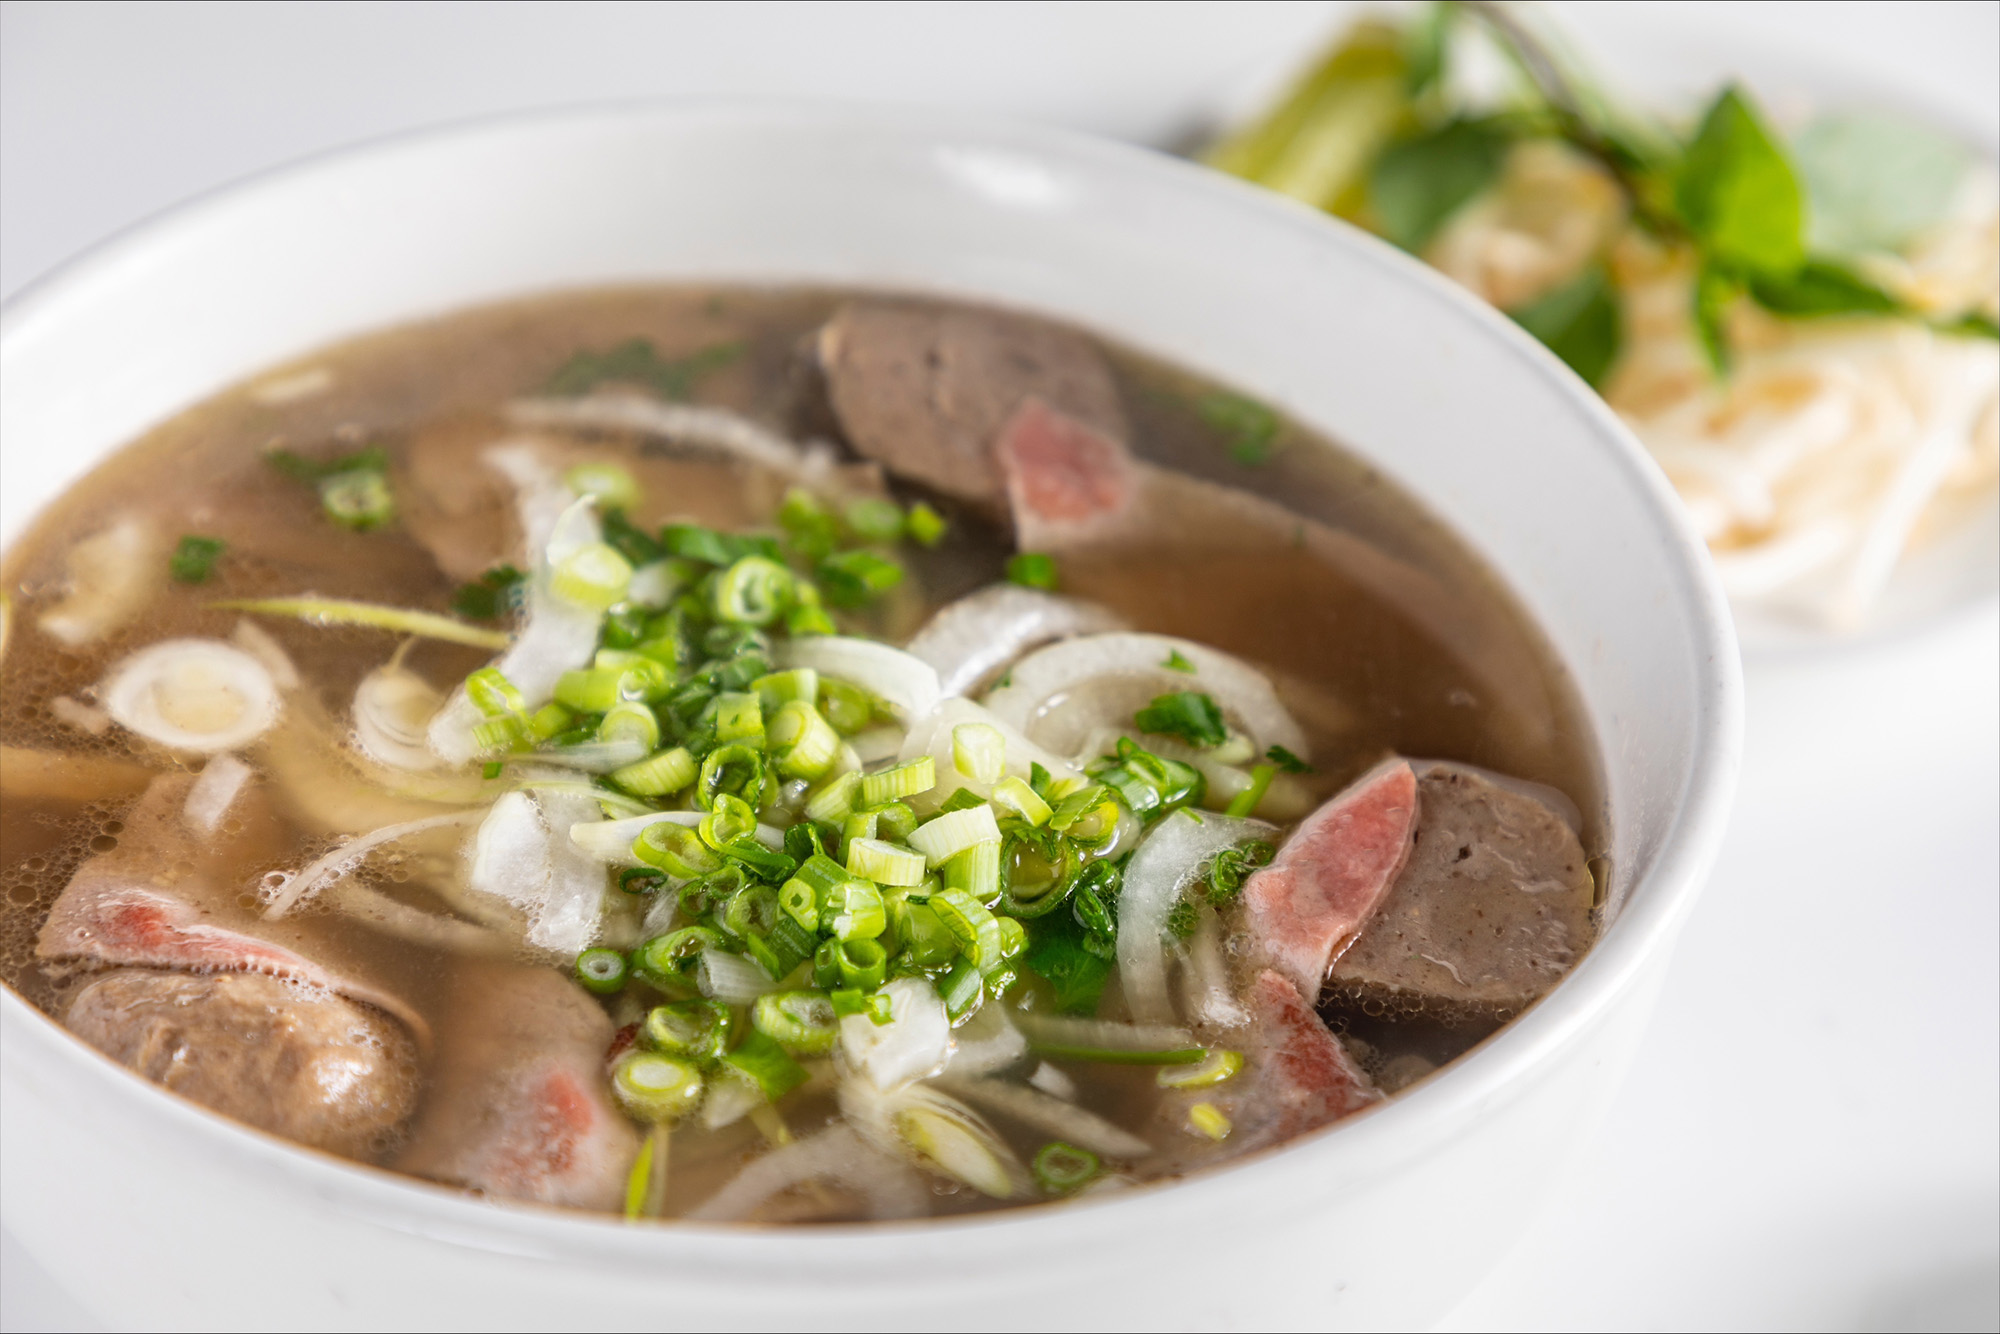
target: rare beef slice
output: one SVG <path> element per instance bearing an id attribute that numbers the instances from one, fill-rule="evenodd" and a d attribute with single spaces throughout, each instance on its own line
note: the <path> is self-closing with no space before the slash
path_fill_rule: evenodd
<path id="1" fill-rule="evenodd" d="M 1530 795 L 1497 785 L 1471 770 L 1436 764 L 1419 779 L 1420 814 L 1409 861 L 1359 937 L 1335 963 L 1329 979 L 1339 997 L 1374 1011 L 1507 1018 L 1546 993 L 1568 970 L 1592 941 L 1594 885 L 1578 835 L 1561 815 Z"/>
<path id="2" fill-rule="evenodd" d="M 403 1026 L 379 1011 L 353 1003 L 327 990 L 256 973 L 189 974 L 145 969 L 123 969 L 101 976 L 77 994 L 64 1021 L 80 1038 L 157 1084 L 216 1111 L 276 1135 L 343 1155 L 365 1159 L 379 1154 L 414 1106 L 418 1081 L 415 1048 Z"/>
<path id="3" fill-rule="evenodd" d="M 1002 427 L 1025 400 L 1033 397 L 1116 441 L 1126 438 L 1126 420 L 1108 364 L 1089 338 L 1059 326 L 1023 316 L 953 306 L 861 299 L 844 304 L 819 333 L 818 353 L 833 411 L 848 442 L 865 457 L 881 462 L 892 472 L 997 512 L 1006 486 L 992 451 Z"/>
<path id="4" fill-rule="evenodd" d="M 566 976 L 545 968 L 460 960 L 450 983 L 450 1008 L 443 1021 L 437 1068 L 397 1169 L 504 1198 L 597 1210 L 616 1209 L 639 1139 L 634 1127 L 610 1100 L 604 1057 L 613 1037 L 613 1025 L 600 1005 Z"/>

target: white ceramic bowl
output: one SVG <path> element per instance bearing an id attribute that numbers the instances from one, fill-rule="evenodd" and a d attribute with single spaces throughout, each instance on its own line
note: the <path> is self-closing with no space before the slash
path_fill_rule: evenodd
<path id="1" fill-rule="evenodd" d="M 1053 132 L 907 114 L 697 106 L 617 109 L 487 124 L 390 142 L 287 170 L 177 211 L 106 246 L 13 302 L 0 328 L 0 536 L 10 540 L 59 488 L 152 423 L 261 368 L 356 332 L 527 291 L 627 280 L 797 281 L 910 288 L 1041 309 L 1246 388 L 1341 441 L 1421 496 L 1489 559 L 1538 619 L 1578 681 L 1605 756 L 1620 910 L 1596 948 L 1546 1002 L 1442 1075 L 1388 1106 L 1224 1171 L 1093 1201 L 938 1224 L 780 1231 L 648 1226 L 494 1204 L 295 1149 L 184 1104 L 82 1046 L 10 992 L 0 995 L 0 1209 L 11 1232 L 102 1321 L 114 1327 L 1075 1327 L 1413 1327 L 1442 1315 L 1505 1251 L 1606 1103 L 1643 1026 L 1674 940 L 1722 835 L 1739 752 L 1741 686 L 1727 612 L 1668 489 L 1623 430 L 1576 379 L 1510 325 L 1390 248 L 1299 207 L 1177 161 Z"/>

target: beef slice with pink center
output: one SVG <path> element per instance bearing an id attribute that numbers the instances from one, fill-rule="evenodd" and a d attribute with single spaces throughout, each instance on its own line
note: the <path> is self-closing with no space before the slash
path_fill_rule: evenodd
<path id="1" fill-rule="evenodd" d="M 1250 878 L 1243 891 L 1244 921 L 1262 958 L 1289 978 L 1307 998 L 1316 998 L 1332 963 L 1356 938 L 1386 896 L 1409 857 L 1418 813 L 1418 787 L 1412 767 L 1400 758 L 1377 767 L 1323 805 L 1298 826 L 1271 863 Z"/>

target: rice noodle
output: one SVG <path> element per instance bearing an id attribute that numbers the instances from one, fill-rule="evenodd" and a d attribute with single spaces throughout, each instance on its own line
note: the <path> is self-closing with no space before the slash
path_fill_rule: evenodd
<path id="1" fill-rule="evenodd" d="M 507 406 L 508 417 L 521 425 L 565 429 L 631 431 L 659 438 L 672 443 L 710 451 L 796 476 L 818 478 L 831 470 L 830 452 L 807 449 L 747 417 L 723 408 L 666 402 L 643 394 L 606 392 L 575 398 L 517 400 Z"/>
<path id="2" fill-rule="evenodd" d="M 1004 1116 L 1055 1135 L 1075 1145 L 1109 1157 L 1130 1159 L 1148 1156 L 1155 1151 L 1147 1141 L 1092 1112 L 1031 1087 L 999 1079 L 954 1077 L 948 1074 L 939 1080 L 941 1085 L 958 1096 Z"/>
<path id="3" fill-rule="evenodd" d="M 739 1221 L 749 1218 L 757 1208 L 782 1193 L 821 1180 L 855 1192 L 866 1201 L 871 1219 L 896 1219 L 918 1217 L 928 1213 L 929 1192 L 921 1178 L 903 1162 L 863 1139 L 852 1127 L 839 1123 L 817 1134 L 763 1154 L 685 1216 L 692 1221 Z"/>
<path id="4" fill-rule="evenodd" d="M 518 939 L 492 927 L 420 910 L 397 900 L 353 878 L 346 878 L 323 892 L 331 907 L 374 929 L 426 948 L 489 957 L 510 958 L 516 953 Z"/>
<path id="5" fill-rule="evenodd" d="M 486 817 L 484 811 L 466 811 L 435 816 L 400 824 L 382 827 L 341 844 L 301 870 L 280 882 L 271 896 L 263 916 L 268 920 L 280 919 L 297 904 L 352 872 L 376 848 L 414 834 L 436 828 L 467 825 Z"/>
<path id="6" fill-rule="evenodd" d="M 211 757 L 189 790 L 183 808 L 183 817 L 191 828 L 203 835 L 213 835 L 253 774 L 251 768 L 233 755 L 225 753 Z"/>

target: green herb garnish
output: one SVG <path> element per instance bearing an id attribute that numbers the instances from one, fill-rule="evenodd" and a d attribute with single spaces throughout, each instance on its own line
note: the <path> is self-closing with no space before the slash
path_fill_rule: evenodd
<path id="1" fill-rule="evenodd" d="M 1207 748 L 1219 745 L 1227 739 L 1227 728 L 1220 709 L 1209 695 L 1194 692 L 1177 692 L 1156 697 L 1149 705 L 1135 713 L 1134 723 L 1144 732 L 1176 736 L 1198 747 Z"/>
<path id="2" fill-rule="evenodd" d="M 486 571 L 477 581 L 460 586 L 453 594 L 450 603 L 452 609 L 460 615 L 472 620 L 494 620 L 517 608 L 524 591 L 526 576 L 510 564 L 502 564 Z"/>
<path id="3" fill-rule="evenodd" d="M 740 341 L 712 345 L 675 360 L 661 359 L 650 339 L 634 338 L 601 352 L 578 351 L 551 376 L 543 388 L 546 393 L 559 396 L 579 396 L 606 383 L 618 383 L 646 389 L 671 402 L 689 399 L 697 382 L 706 375 L 736 362 L 746 350 Z"/>
<path id="4" fill-rule="evenodd" d="M 1054 590 L 1058 583 L 1057 568 L 1053 557 L 1042 553 L 1022 552 L 1009 559 L 1006 568 L 1006 575 L 1009 581 L 1021 586 L 1045 590 Z"/>
<path id="5" fill-rule="evenodd" d="M 1222 435 L 1225 448 L 1236 462 L 1248 468 L 1267 463 L 1274 450 L 1281 424 L 1276 414 L 1263 404 L 1237 394 L 1217 392 L 1203 396 L 1196 404 L 1196 409 L 1203 422 Z"/>
<path id="6" fill-rule="evenodd" d="M 223 539 L 189 534 L 181 537 L 169 560 L 169 567 L 172 578 L 179 582 L 192 584 L 205 582 L 212 574 L 214 565 L 227 548 L 227 544 Z"/>
<path id="7" fill-rule="evenodd" d="M 1283 746 L 1274 744 L 1267 749 L 1265 758 L 1283 772 L 1298 774 L 1315 772 L 1314 767 Z"/>
<path id="8" fill-rule="evenodd" d="M 1188 674 L 1194 674 L 1196 670 L 1195 666 L 1177 650 L 1171 650 L 1168 658 L 1161 664 L 1162 668 Z"/>

